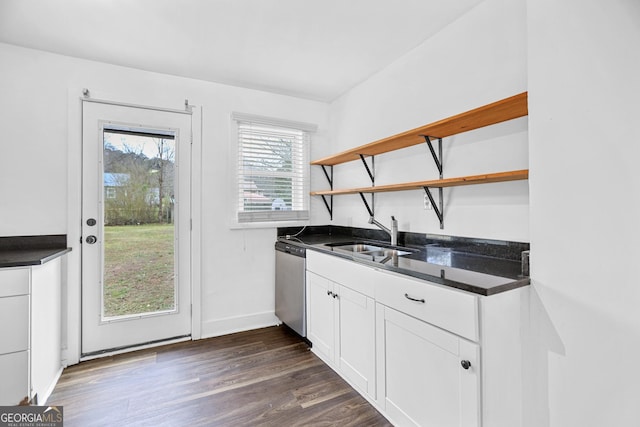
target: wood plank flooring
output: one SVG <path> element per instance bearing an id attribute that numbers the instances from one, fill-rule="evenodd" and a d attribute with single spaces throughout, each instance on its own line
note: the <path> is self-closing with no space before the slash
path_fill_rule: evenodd
<path id="1" fill-rule="evenodd" d="M 391 426 L 389 422 L 333 371 L 317 358 L 300 339 L 283 326 L 256 330 L 203 340 L 174 344 L 81 363 L 65 369 L 47 404 L 64 406 L 64 427 L 112 426 Z"/>

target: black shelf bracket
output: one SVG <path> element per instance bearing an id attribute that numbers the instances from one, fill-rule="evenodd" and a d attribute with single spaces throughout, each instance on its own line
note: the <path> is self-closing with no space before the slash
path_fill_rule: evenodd
<path id="1" fill-rule="evenodd" d="M 368 212 L 370 217 L 374 217 L 373 204 L 374 199 L 373 198 L 374 194 L 372 193 L 371 192 L 372 199 L 372 203 L 370 206 L 366 198 L 362 192 L 359 193 L 359 194 Z"/>
<path id="2" fill-rule="evenodd" d="M 424 188 L 425 192 L 429 199 L 432 207 L 438 218 L 440 225 L 440 229 L 444 229 L 443 212 L 443 188 L 438 186 L 439 194 L 439 202 L 437 206 L 431 193 L 430 188 L 425 186 Z"/>
<path id="3" fill-rule="evenodd" d="M 333 218 L 333 195 L 330 195 L 329 198 L 329 203 L 327 200 L 325 195 L 321 195 L 323 201 L 330 215 L 330 219 L 332 222 Z"/>
<path id="4" fill-rule="evenodd" d="M 438 168 L 440 180 L 443 178 L 443 172 L 442 151 L 442 138 L 438 138 L 438 153 L 436 154 L 432 141 L 430 136 L 426 135 L 422 135 L 425 139 L 437 168 Z"/>
<path id="5" fill-rule="evenodd" d="M 359 155 L 360 158 L 371 181 L 371 186 L 374 187 L 375 185 L 375 156 L 371 156 L 371 168 L 368 164 L 366 160 L 364 155 L 360 154 Z M 375 194 L 371 192 L 371 203 L 369 204 L 366 199 L 363 193 L 359 193 L 368 211 L 370 216 L 374 216 Z"/>
<path id="6" fill-rule="evenodd" d="M 439 172 L 439 178 L 443 180 L 443 161 L 442 142 L 442 138 L 438 138 L 438 152 L 435 151 L 431 137 L 427 135 L 420 135 L 423 136 Z M 429 188 L 430 187 L 423 187 L 437 216 L 440 224 L 440 229 L 444 229 L 443 212 L 444 214 L 443 203 L 443 188 L 438 186 L 439 194 L 439 202 L 437 206 Z"/>
<path id="7" fill-rule="evenodd" d="M 329 195 L 329 200 L 328 202 L 325 195 L 321 195 L 323 201 L 329 213 L 331 222 L 333 219 L 333 195 Z M 325 165 L 321 165 L 324 174 L 328 181 L 330 185 L 330 189 L 333 190 L 333 166 L 329 166 L 330 168 L 330 172 L 327 172 Z"/>
<path id="8" fill-rule="evenodd" d="M 365 159 L 364 155 L 360 154 L 359 156 L 370 178 L 373 187 L 374 185 L 375 187 L 375 177 L 374 173 L 375 169 L 375 157 L 371 155 L 371 168 L 370 168 Z"/>

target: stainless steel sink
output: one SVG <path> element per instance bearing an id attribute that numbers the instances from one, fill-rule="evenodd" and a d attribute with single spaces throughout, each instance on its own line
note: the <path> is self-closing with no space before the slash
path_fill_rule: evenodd
<path id="1" fill-rule="evenodd" d="M 347 243 L 341 243 L 328 244 L 326 245 L 338 250 L 352 253 L 352 254 L 368 258 L 371 258 L 375 261 L 379 261 L 378 257 L 383 259 L 389 257 L 409 255 L 415 251 L 404 249 L 400 249 L 375 245 L 374 244 L 364 243 L 349 242 Z"/>
<path id="2" fill-rule="evenodd" d="M 332 247 L 347 251 L 354 252 L 358 252 L 377 251 L 383 249 L 383 247 L 370 244 L 360 243 L 343 243 L 341 244 L 331 244 Z"/>
<path id="3" fill-rule="evenodd" d="M 365 254 L 373 256 L 382 256 L 395 255 L 400 256 L 409 254 L 413 252 L 398 249 L 388 248 L 373 245 L 363 244 L 355 244 L 353 245 L 333 246 L 336 248 L 342 250 L 361 254 Z"/>

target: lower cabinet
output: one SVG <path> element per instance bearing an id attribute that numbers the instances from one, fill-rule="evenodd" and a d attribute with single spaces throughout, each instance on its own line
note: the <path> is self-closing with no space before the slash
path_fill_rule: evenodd
<path id="1" fill-rule="evenodd" d="M 376 393 L 375 380 L 375 303 L 374 299 L 311 272 L 307 272 L 307 304 L 308 338 L 313 344 L 312 350 L 322 359 L 336 370 L 362 392 L 374 398 Z"/>
<path id="2" fill-rule="evenodd" d="M 339 312 L 339 327 L 335 330 L 338 335 L 337 356 L 337 363 L 339 371 L 356 386 L 373 398 L 375 398 L 376 389 L 375 374 L 375 360 L 373 356 L 375 352 L 375 300 L 369 297 L 343 286 L 337 285 L 337 301 Z"/>
<path id="3" fill-rule="evenodd" d="M 339 315 L 339 311 L 334 309 L 335 303 L 332 297 L 333 287 L 333 283 L 325 278 L 311 272 L 307 272 L 306 279 L 307 293 L 307 337 L 312 343 L 312 349 L 321 359 L 330 364 L 334 362 L 336 341 L 335 339 L 337 322 L 335 318 Z"/>
<path id="4" fill-rule="evenodd" d="M 472 427 L 480 425 L 479 399 L 480 395 L 480 377 L 479 372 L 480 362 L 478 345 L 381 304 L 377 304 L 377 340 L 378 404 L 392 421 L 398 425 L 407 426 Z"/>
<path id="5" fill-rule="evenodd" d="M 61 259 L 57 258 L 42 265 L 0 269 L 0 337 L 0 406 L 16 405 L 25 398 L 36 404 L 43 404 L 51 393 L 62 370 L 61 361 Z"/>
<path id="6" fill-rule="evenodd" d="M 525 287 L 485 297 L 313 251 L 307 251 L 307 304 L 308 338 L 312 344 L 312 351 L 350 383 L 396 426 L 479 427 L 517 427 L 523 425 L 523 344 L 528 328 L 528 291 Z"/>
<path id="7" fill-rule="evenodd" d="M 0 405 L 16 405 L 24 398 L 30 396 L 30 377 L 29 373 L 30 359 L 30 269 L 26 268 L 18 269 L 0 269 L 0 334 L 1 338 L 0 343 Z"/>

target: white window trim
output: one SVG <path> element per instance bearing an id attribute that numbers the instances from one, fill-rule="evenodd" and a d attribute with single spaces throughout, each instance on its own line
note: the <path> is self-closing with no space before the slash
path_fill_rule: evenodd
<path id="1" fill-rule="evenodd" d="M 243 121 L 250 121 L 256 123 L 272 126 L 290 128 L 312 133 L 317 132 L 317 125 L 308 123 L 237 112 L 232 112 L 230 123 L 230 160 L 229 164 L 231 169 L 229 175 L 230 178 L 228 203 L 229 211 L 229 229 L 236 229 L 269 228 L 308 225 L 310 222 L 310 211 L 309 218 L 301 220 L 273 220 L 245 222 L 238 221 L 237 198 L 237 190 L 239 185 L 237 165 L 238 163 L 238 122 Z M 310 183 L 310 168 L 307 167 L 305 179 L 308 186 Z M 305 196 L 307 198 L 306 205 L 310 210 L 310 197 L 307 190 Z M 306 154 L 308 160 L 309 158 L 311 141 L 306 148 Z"/>

